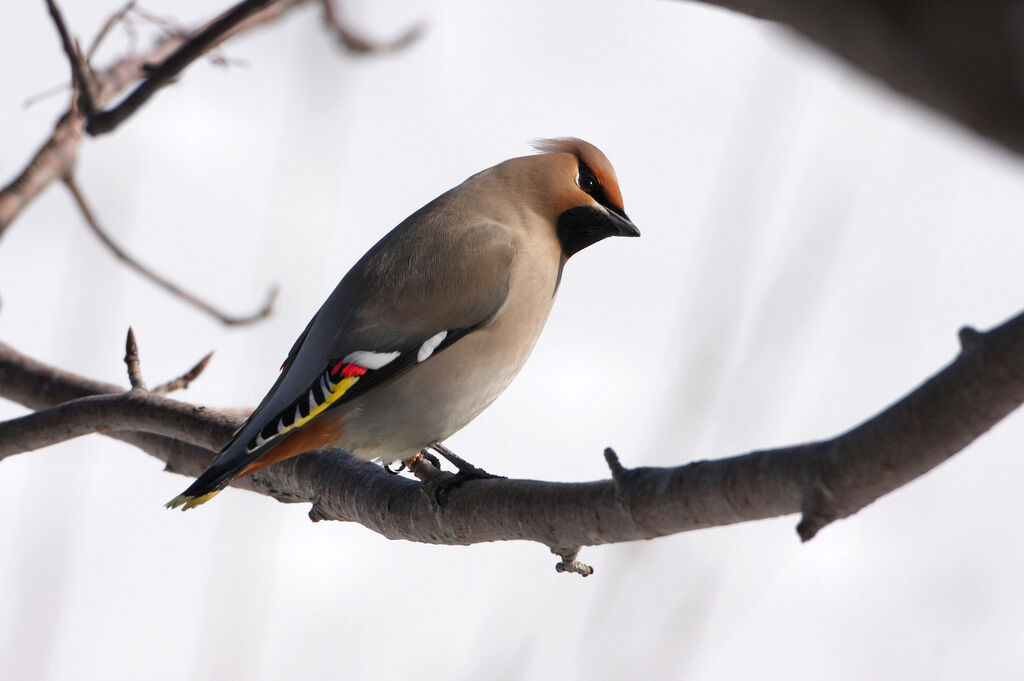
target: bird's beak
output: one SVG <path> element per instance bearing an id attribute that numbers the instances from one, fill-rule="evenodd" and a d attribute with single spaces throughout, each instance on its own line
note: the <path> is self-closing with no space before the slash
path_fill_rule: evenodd
<path id="1" fill-rule="evenodd" d="M 634 224 L 624 213 L 620 213 L 613 211 L 608 211 L 609 216 L 612 224 L 616 230 L 614 234 L 616 236 L 638 237 L 642 234 Z"/>

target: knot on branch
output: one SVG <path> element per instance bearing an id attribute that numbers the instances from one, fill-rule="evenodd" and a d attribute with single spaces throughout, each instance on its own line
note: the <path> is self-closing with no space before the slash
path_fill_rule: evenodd
<path id="1" fill-rule="evenodd" d="M 344 522 L 358 522 L 357 517 L 346 513 L 343 508 L 334 505 L 330 508 L 320 501 L 313 501 L 308 514 L 309 519 L 313 522 L 318 522 L 326 520 L 330 520 Z M 296 498 L 292 500 L 299 503 L 308 500 L 299 498 Z M 290 499 L 278 499 L 289 503 Z"/>
<path id="2" fill-rule="evenodd" d="M 612 476 L 616 503 L 628 518 L 633 527 L 642 532 L 641 536 L 647 538 L 658 536 L 658 531 L 652 527 L 637 515 L 636 507 L 643 508 L 645 495 L 649 496 L 650 490 L 647 486 L 657 475 L 652 469 L 643 467 L 628 469 L 621 464 L 617 454 L 611 447 L 604 449 L 604 457 Z"/>
<path id="3" fill-rule="evenodd" d="M 604 457 L 611 473 L 616 495 L 616 499 L 620 506 L 628 512 L 628 499 L 629 471 L 622 465 L 616 453 L 610 446 L 604 449 Z"/>
<path id="4" fill-rule="evenodd" d="M 976 349 L 982 345 L 985 336 L 986 335 L 970 326 L 964 326 L 958 331 L 958 336 L 962 352 L 965 353 Z"/>
<path id="5" fill-rule="evenodd" d="M 308 516 L 312 522 L 317 522 L 330 519 L 330 517 L 320 503 L 314 501 L 308 513 Z"/>
<path id="6" fill-rule="evenodd" d="M 806 542 L 810 540 L 824 527 L 842 516 L 832 492 L 820 478 L 816 476 L 804 498 L 802 506 L 802 517 L 796 528 L 802 542 Z"/>
<path id="7" fill-rule="evenodd" d="M 561 559 L 555 566 L 556 572 L 561 573 L 574 573 L 586 577 L 592 575 L 594 571 L 593 567 L 577 560 L 578 553 L 580 549 L 579 547 L 569 549 L 559 548 L 551 548 L 552 553 L 559 556 Z"/>

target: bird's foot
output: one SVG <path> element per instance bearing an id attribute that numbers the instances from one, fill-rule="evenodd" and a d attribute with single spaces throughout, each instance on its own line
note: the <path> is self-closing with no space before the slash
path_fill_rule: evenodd
<path id="1" fill-rule="evenodd" d="M 491 475 L 483 469 L 475 466 L 459 456 L 439 442 L 434 442 L 429 445 L 427 449 L 432 449 L 456 467 L 461 475 L 465 476 L 465 479 L 477 479 L 500 478 L 505 476 Z M 420 453 L 438 467 L 438 459 L 425 450 Z"/>
<path id="2" fill-rule="evenodd" d="M 426 460 L 431 463 L 434 467 L 440 469 L 440 463 L 437 457 L 426 451 L 421 451 L 412 457 L 406 460 L 398 462 L 399 466 L 393 470 L 390 466 L 392 464 L 383 464 L 384 470 L 391 475 L 396 475 L 407 469 L 411 469 L 413 464 L 421 460 Z"/>
<path id="3" fill-rule="evenodd" d="M 475 466 L 457 455 L 439 442 L 429 444 L 428 449 L 432 449 L 458 469 L 457 473 L 437 482 L 434 486 L 433 495 L 435 502 L 442 507 L 446 505 L 448 497 L 452 491 L 469 481 L 485 479 L 503 478 L 505 476 L 493 475 L 483 469 Z M 436 458 L 425 451 L 421 453 L 425 458 L 432 459 L 435 466 L 439 467 Z"/>

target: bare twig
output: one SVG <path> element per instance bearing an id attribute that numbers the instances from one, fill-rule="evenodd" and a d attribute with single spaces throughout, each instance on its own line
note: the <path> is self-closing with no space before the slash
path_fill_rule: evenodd
<path id="1" fill-rule="evenodd" d="M 230 38 L 255 26 L 274 21 L 291 9 L 310 0 L 248 0 L 193 31 L 186 33 L 171 32 L 164 36 L 146 54 L 125 56 L 106 69 L 85 80 L 92 85 L 92 110 L 97 111 L 108 105 L 116 96 L 135 82 L 144 81 L 115 108 L 94 115 L 89 121 L 89 133 L 109 132 L 134 112 L 161 87 L 169 82 L 192 61 Z M 25 207 L 54 180 L 65 177 L 73 171 L 78 147 L 86 127 L 85 108 L 74 106 L 59 119 L 52 135 L 38 150 L 20 174 L 0 190 L 0 237 Z M 419 25 L 392 43 L 376 44 L 358 39 L 344 27 L 339 24 L 331 26 L 337 34 L 352 38 L 350 49 L 354 51 L 385 51 L 398 49 L 415 39 L 423 29 Z M 80 68 L 85 61 L 74 47 L 61 17 L 57 28 L 63 27 L 62 39 L 73 68 Z"/>
<path id="2" fill-rule="evenodd" d="M 108 110 L 97 112 L 87 118 L 86 130 L 90 135 L 98 135 L 112 131 L 132 114 L 160 89 L 172 81 L 190 64 L 218 44 L 231 31 L 247 19 L 274 2 L 274 0 L 243 0 L 181 45 L 178 49 L 159 64 L 148 68 L 148 77 L 130 94 L 116 106 Z"/>
<path id="3" fill-rule="evenodd" d="M 124 358 L 127 368 L 130 383 L 133 390 L 147 391 L 147 388 L 142 375 L 138 350 L 138 346 L 134 334 L 133 329 L 129 327 L 126 340 L 126 353 Z"/>
<path id="4" fill-rule="evenodd" d="M 110 251 L 117 258 L 129 267 L 169 293 L 215 318 L 227 325 L 242 325 L 252 323 L 265 318 L 271 313 L 278 292 L 277 287 L 271 287 L 261 308 L 254 313 L 242 316 L 229 315 L 157 273 L 131 256 L 112 239 L 100 225 L 73 176 L 69 175 L 63 179 L 91 230 Z"/>
<path id="5" fill-rule="evenodd" d="M 48 88 L 30 96 L 25 99 L 22 104 L 25 109 L 29 108 L 40 101 L 44 100 L 62 93 L 66 91 L 69 87 L 67 83 L 60 83 L 62 84 Z"/>
<path id="6" fill-rule="evenodd" d="M 220 413 L 164 398 L 163 393 L 185 387 L 201 373 L 212 357 L 210 352 L 183 375 L 148 392 L 142 378 L 138 347 L 133 330 L 129 328 L 126 339 L 124 359 L 132 389 L 126 392 L 107 384 L 91 384 L 89 388 L 99 388 L 99 394 L 82 394 L 48 408 L 0 423 L 0 460 L 11 455 L 37 449 L 85 435 L 124 429 L 145 431 L 151 439 L 157 435 L 179 436 L 202 457 L 217 450 L 224 440 L 223 425 L 248 415 L 247 410 L 224 410 Z"/>
<path id="7" fill-rule="evenodd" d="M 168 34 L 175 35 L 182 37 L 187 37 L 189 32 L 187 27 L 173 17 L 164 17 L 154 13 L 140 6 L 136 8 L 134 13 L 138 15 L 142 20 L 159 28 Z"/>
<path id="8" fill-rule="evenodd" d="M 342 21 L 335 10 L 333 0 L 321 0 L 323 22 L 336 36 L 343 47 L 352 54 L 364 55 L 368 54 L 392 52 L 403 49 L 418 39 L 426 29 L 423 23 L 416 24 L 394 40 L 388 41 L 372 41 L 358 34 Z"/>
<path id="9" fill-rule="evenodd" d="M 90 70 L 78 44 L 71 36 L 66 26 L 61 13 L 54 0 L 46 0 L 49 11 L 57 28 L 63 47 L 71 66 L 73 88 L 77 88 L 78 96 L 76 100 L 77 106 L 86 118 L 92 115 L 96 110 L 94 90 Z"/>
<path id="10" fill-rule="evenodd" d="M 0 190 L 0 236 L 32 200 L 54 181 L 67 176 L 74 168 L 77 150 L 84 132 L 85 118 L 70 109 L 58 121 L 52 134 L 41 146 L 18 176 Z M 148 65 L 162 62 L 188 41 L 189 36 L 165 35 L 145 54 L 125 56 L 95 75 L 95 106 L 99 108 L 107 105 L 117 95 L 135 82 L 148 76 Z M 259 25 L 274 21 L 291 9 L 303 4 L 309 0 L 276 0 L 273 4 L 252 15 L 222 35 L 212 47 L 235 35 Z M 201 27 L 189 35 L 200 33 L 205 27 Z"/>
<path id="11" fill-rule="evenodd" d="M 529 540 L 543 543 L 563 557 L 563 567 L 572 569 L 574 547 L 655 537 L 695 529 L 803 512 L 799 533 L 805 541 L 830 522 L 848 516 L 950 458 L 1024 402 L 1024 312 L 987 333 L 966 333 L 970 340 L 954 361 L 905 397 L 850 431 L 830 440 L 666 468 L 632 468 L 613 479 L 578 484 L 499 479 L 473 481 L 455 490 L 442 510 L 423 497 L 419 481 L 386 474 L 379 465 L 360 461 L 338 450 L 322 450 L 284 461 L 233 483 L 288 502 L 311 502 L 311 519 L 352 520 L 388 537 L 428 543 L 461 545 L 496 540 Z M 197 476 L 212 460 L 214 453 L 189 443 L 212 445 L 225 441 L 242 421 L 209 410 L 179 413 L 191 407 L 136 390 L 132 398 L 148 404 L 153 426 L 131 419 L 99 425 L 161 432 L 163 437 L 139 432 L 113 434 L 166 461 L 169 470 Z M 121 392 L 117 388 L 46 366 L 0 343 L 0 394 L 37 410 L 94 393 Z"/>
<path id="12" fill-rule="evenodd" d="M 180 376 L 164 383 L 154 388 L 150 392 L 157 395 L 165 395 L 176 390 L 185 389 L 204 371 L 208 364 L 214 353 L 212 351 L 201 359 L 190 369 Z"/>
<path id="13" fill-rule="evenodd" d="M 137 0 L 129 0 L 120 10 L 111 15 L 97 34 L 85 55 L 86 62 L 90 63 L 97 50 L 111 29 L 119 23 L 125 21 L 127 16 L 135 7 Z"/>

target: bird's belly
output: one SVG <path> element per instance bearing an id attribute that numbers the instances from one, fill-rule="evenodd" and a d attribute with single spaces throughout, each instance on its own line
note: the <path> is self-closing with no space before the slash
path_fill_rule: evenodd
<path id="1" fill-rule="evenodd" d="M 504 323 L 517 324 L 517 333 L 503 333 L 502 322 L 473 332 L 420 365 L 342 406 L 342 431 L 339 445 L 356 456 L 367 460 L 379 458 L 386 463 L 409 458 L 432 442 L 446 439 L 475 418 L 504 391 L 524 364 L 533 347 L 547 316 L 545 309 L 544 314 L 537 320 L 504 319 Z"/>

